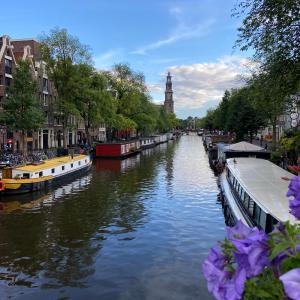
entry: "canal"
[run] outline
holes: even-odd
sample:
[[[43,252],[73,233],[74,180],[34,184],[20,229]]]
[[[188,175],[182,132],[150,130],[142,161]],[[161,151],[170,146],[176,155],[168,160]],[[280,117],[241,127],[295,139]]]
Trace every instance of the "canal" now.
[[[96,160],[92,171],[71,183],[67,183],[49,193],[11,198],[9,202],[0,203],[0,299],[129,299],[181,299],[212,299],[207,290],[206,283],[202,275],[201,264],[211,246],[224,237],[224,219],[221,206],[217,201],[218,190],[215,176],[209,167],[201,138],[194,134],[145,151],[139,155],[122,161],[108,160]]]

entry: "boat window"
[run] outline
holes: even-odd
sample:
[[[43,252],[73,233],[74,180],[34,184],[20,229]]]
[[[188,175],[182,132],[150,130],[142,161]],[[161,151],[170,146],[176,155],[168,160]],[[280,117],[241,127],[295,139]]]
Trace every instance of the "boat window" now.
[[[85,159],[85,163],[87,163],[87,159]]]
[[[43,172],[41,172],[43,171],[39,172],[39,177],[42,177],[43,176]]]
[[[246,192],[243,200],[243,204],[245,208],[248,208],[248,206],[250,198],[248,194]]]
[[[25,179],[26,179],[30,178],[30,174],[28,173],[23,173],[23,176],[21,176]]]
[[[52,174],[55,173],[55,168],[51,169],[51,172]]]
[[[256,222],[256,224],[260,224],[261,209],[255,202],[254,213],[254,219]]]
[[[267,215],[262,209],[261,212],[260,217],[260,221],[259,223],[262,229],[266,230],[266,227]]]
[[[71,168],[73,168],[73,163],[71,163]]]
[[[81,161],[79,161],[78,163],[79,167],[81,165]]]
[[[242,187],[240,185],[240,189],[239,193],[240,199],[243,199],[244,193],[244,191]]]
[[[250,216],[253,216],[254,209],[254,205],[255,203],[251,197],[249,200],[248,207],[248,209]]]
[[[62,166],[62,170],[65,170],[65,166]]]

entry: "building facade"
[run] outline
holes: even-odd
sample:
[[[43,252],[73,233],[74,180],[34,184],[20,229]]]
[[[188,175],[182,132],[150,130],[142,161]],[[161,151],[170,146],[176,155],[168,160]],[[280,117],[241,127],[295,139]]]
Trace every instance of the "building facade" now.
[[[37,95],[45,115],[45,122],[42,128],[36,131],[31,131],[27,133],[27,144],[28,150],[37,150],[63,147],[63,134],[62,115],[56,108],[57,93],[53,84],[47,75],[46,64],[42,61],[40,53],[40,45],[35,39],[12,39],[7,35],[0,37],[0,108],[6,96],[6,90],[11,84],[13,80],[13,74],[17,65],[21,60],[25,60],[29,61],[32,69],[32,73],[37,83],[38,88]],[[70,128],[68,132],[67,142],[67,146],[86,142],[84,127],[84,122],[74,116],[70,116],[69,121]],[[13,132],[9,131],[5,126],[0,124],[0,144],[2,149],[6,145],[16,151],[20,151],[21,137],[17,131]],[[105,135],[105,127],[101,126],[93,131],[92,135],[95,140],[103,140]]]
[[[166,83],[165,97],[164,106],[166,112],[170,113],[174,113],[174,105],[173,96],[172,81],[172,77],[170,74],[170,72],[168,72]]]

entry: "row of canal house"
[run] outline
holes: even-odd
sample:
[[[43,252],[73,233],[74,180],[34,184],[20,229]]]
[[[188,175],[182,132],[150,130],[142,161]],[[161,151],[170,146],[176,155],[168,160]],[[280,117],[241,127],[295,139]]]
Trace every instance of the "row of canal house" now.
[[[27,133],[27,142],[28,150],[45,149],[63,146],[62,125],[59,111],[54,110],[57,94],[54,85],[49,79],[47,75],[45,63],[41,60],[39,48],[39,43],[33,39],[11,39],[9,36],[5,35],[0,38],[0,106],[1,108],[6,95],[6,89],[12,84],[14,71],[19,61],[25,60],[29,60],[32,67],[32,73],[38,84],[38,96],[42,108],[45,113],[46,121],[43,127],[37,131],[31,131]],[[67,141],[67,146],[86,142],[83,121],[72,115],[69,120],[70,127],[75,128],[69,130],[69,135]],[[0,124],[0,144],[3,150],[5,144],[16,152],[20,149],[21,141],[21,136],[17,131],[13,132],[8,130],[3,124]],[[92,134],[94,140],[104,140],[106,135],[104,125],[99,128],[95,128]]]

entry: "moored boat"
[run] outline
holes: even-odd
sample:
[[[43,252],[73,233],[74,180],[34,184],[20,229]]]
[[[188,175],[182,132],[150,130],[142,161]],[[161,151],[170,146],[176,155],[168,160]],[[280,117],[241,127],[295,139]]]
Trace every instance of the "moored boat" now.
[[[155,147],[156,145],[154,137],[142,137],[144,138],[140,138],[140,145],[141,149],[147,149]]]
[[[107,143],[102,143],[96,144],[95,149],[95,156],[101,158],[111,158],[120,159],[125,158],[129,156],[134,155],[140,152],[141,150],[141,145],[139,140],[129,140],[131,141],[126,141]]]
[[[232,159],[227,159],[227,164],[225,170],[220,177],[220,184],[223,197],[224,211],[228,225],[233,225],[239,220],[250,227],[256,226],[268,232],[272,231],[278,222],[282,222],[289,221],[293,223],[297,222],[293,215],[289,214],[289,205],[286,196],[289,182],[281,178],[283,177],[292,178],[293,174],[288,172],[267,160],[252,158],[236,158]]]
[[[1,189],[3,194],[15,194],[31,192],[41,190],[46,188],[51,184],[56,181],[62,180],[64,177],[68,177],[87,170],[91,167],[92,163],[89,155],[80,154],[80,155],[58,157],[53,159],[46,160],[31,164],[22,166],[5,168],[2,171],[2,177],[0,189]]]

